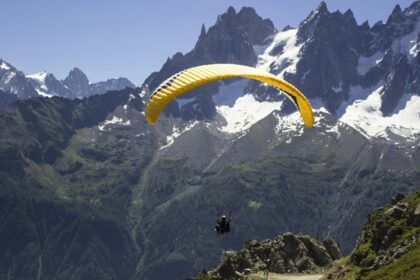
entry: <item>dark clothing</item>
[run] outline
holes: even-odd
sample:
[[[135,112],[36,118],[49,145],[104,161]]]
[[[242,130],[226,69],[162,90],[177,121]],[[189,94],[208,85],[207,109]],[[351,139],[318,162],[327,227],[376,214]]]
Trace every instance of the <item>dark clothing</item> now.
[[[217,233],[220,234],[228,233],[230,230],[230,220],[225,217],[221,217],[223,218],[218,219],[216,223],[216,228],[215,228]]]

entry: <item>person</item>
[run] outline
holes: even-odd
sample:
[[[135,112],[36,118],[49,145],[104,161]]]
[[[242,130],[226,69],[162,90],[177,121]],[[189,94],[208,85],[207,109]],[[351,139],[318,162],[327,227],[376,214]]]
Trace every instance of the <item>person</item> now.
[[[230,218],[227,218],[226,215],[222,215],[218,220],[217,218],[216,225],[215,229],[216,231],[219,235],[222,235],[229,232],[230,230]]]

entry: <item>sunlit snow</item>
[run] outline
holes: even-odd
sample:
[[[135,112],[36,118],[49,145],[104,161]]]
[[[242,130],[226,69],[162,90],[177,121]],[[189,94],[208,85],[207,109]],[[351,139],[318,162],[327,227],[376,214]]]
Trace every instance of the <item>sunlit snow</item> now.
[[[112,116],[114,117],[110,120],[106,120],[103,124],[98,126],[99,130],[104,131],[105,131],[105,126],[112,124],[116,125],[116,124],[125,126],[129,126],[131,124],[130,120],[125,121],[121,118],[119,118],[115,116]]]
[[[285,72],[294,73],[296,72],[296,66],[299,60],[298,54],[303,44],[296,46],[296,39],[297,29],[291,29],[286,31],[280,32],[276,34],[271,44],[262,54],[258,56],[258,62],[256,67],[267,72],[271,72],[270,66],[274,64],[280,67],[281,72],[277,75],[281,78],[283,78]],[[277,56],[275,54],[274,56],[270,54],[273,50],[273,49],[282,44],[284,44],[283,50],[281,54]]]
[[[239,80],[226,85],[222,81],[222,85],[219,87],[219,91],[218,94],[214,95],[213,98],[213,102],[217,105],[224,105],[233,106],[235,102],[238,98],[244,94],[244,90],[246,86],[249,81],[248,79],[241,79]]]
[[[38,86],[34,88],[40,96],[49,97],[53,97],[53,95],[49,93],[48,89],[45,84],[45,80],[48,74],[47,72],[43,71],[38,73],[26,75],[26,77],[33,80],[37,82]]]
[[[40,83],[44,84],[45,83],[45,79],[48,74],[47,72],[43,71],[38,73],[26,75],[26,77],[37,81]]]
[[[266,101],[260,102],[256,100],[252,94],[246,94],[246,95],[239,97],[231,107],[227,105],[221,105],[216,107],[218,113],[223,116],[227,123],[226,125],[220,128],[222,132],[231,133],[236,133],[247,130],[254,124],[268,115],[275,110],[279,109],[282,103],[283,102],[270,102]]]
[[[366,99],[355,102],[347,107],[345,112],[339,120],[353,127],[362,133],[367,137],[379,137],[389,139],[388,132],[407,138],[411,138],[420,132],[420,97],[416,95],[408,94],[403,97],[396,111],[390,116],[384,116],[380,110],[381,104],[381,93],[382,87],[380,87],[367,97]]]
[[[297,111],[291,114],[287,115],[285,115],[275,114],[276,119],[277,117],[278,123],[273,131],[277,134],[281,133],[282,135],[286,134],[290,134],[290,136],[298,136],[302,134],[304,129],[300,113]],[[290,138],[286,141],[290,142]]]
[[[0,66],[0,69],[9,70],[11,69],[8,64],[6,64],[3,60]]]
[[[10,82],[12,78],[16,76],[16,72],[10,72],[6,78],[4,82],[6,84]]]

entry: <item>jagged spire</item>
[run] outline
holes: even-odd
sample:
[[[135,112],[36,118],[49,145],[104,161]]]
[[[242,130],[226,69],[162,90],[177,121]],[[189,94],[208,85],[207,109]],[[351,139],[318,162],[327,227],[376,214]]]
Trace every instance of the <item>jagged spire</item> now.
[[[394,8],[392,12],[387,21],[387,24],[401,17],[402,16],[402,12],[401,8],[399,4],[397,4]]]
[[[199,38],[198,40],[200,41],[204,39],[206,35],[206,29],[204,24],[203,23],[201,29],[200,33]]]
[[[322,12],[323,13],[327,13],[329,12],[326,4],[323,0],[318,7],[316,11]]]
[[[234,7],[230,6],[229,7],[227,11],[227,14],[230,15],[235,15],[236,13],[236,9],[235,11]]]

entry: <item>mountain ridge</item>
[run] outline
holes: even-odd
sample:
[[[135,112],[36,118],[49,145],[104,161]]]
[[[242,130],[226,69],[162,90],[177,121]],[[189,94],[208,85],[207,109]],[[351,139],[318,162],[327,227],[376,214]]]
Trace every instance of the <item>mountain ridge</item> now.
[[[311,130],[303,128],[299,115],[282,95],[264,85],[236,79],[208,85],[176,100],[160,117],[155,127],[147,125],[144,114],[145,102],[152,89],[146,82],[141,88],[116,91],[83,99],[35,98],[16,102],[1,113],[0,174],[5,180],[0,182],[1,215],[0,220],[10,225],[11,231],[0,232],[0,240],[10,240],[11,235],[21,236],[21,247],[16,251],[5,241],[8,254],[0,254],[6,260],[0,268],[0,278],[9,274],[15,279],[27,279],[31,274],[46,279],[81,277],[92,279],[183,279],[194,274],[203,267],[212,267],[217,263],[223,251],[239,249],[246,240],[274,238],[281,232],[305,232],[321,238],[336,238],[346,253],[353,247],[369,210],[385,203],[397,192],[408,193],[420,187],[420,147],[416,126],[418,122],[416,94],[405,93],[391,117],[384,117],[381,108],[383,83],[369,87],[340,83],[337,75],[323,82],[315,99],[310,100],[315,110],[315,127]],[[193,50],[188,54],[175,54],[162,68],[162,72],[151,74],[149,81],[157,84],[171,72],[203,62],[209,63],[226,57],[237,63],[254,62],[256,66],[286,77],[302,76],[301,87],[315,82],[303,79],[305,70],[320,71],[309,59],[319,60],[323,57],[304,49],[310,45],[313,50],[319,49],[314,40],[305,45],[297,43],[298,29],[277,30],[248,8],[237,12],[230,8],[212,28],[203,28],[200,37],[200,52]],[[400,87],[401,78],[390,77],[398,62],[391,47],[388,54],[358,58],[348,64],[356,67],[350,71],[373,83],[388,75],[391,89]],[[214,234],[213,227],[217,213],[232,211],[232,232],[222,240]],[[48,270],[59,260],[60,244],[70,239],[85,241],[70,243],[68,250],[86,255],[81,259],[67,258],[68,265]],[[235,37],[249,27],[241,27],[241,19],[251,17],[267,37]],[[323,18],[352,25],[351,15],[324,11]],[[36,223],[38,213],[55,211],[56,207],[43,208],[45,204],[60,205],[59,217],[40,218],[46,225]],[[414,74],[418,57],[406,52],[413,60],[401,61],[400,67]],[[211,53],[207,47],[214,44],[217,51],[219,42],[231,42],[227,52]],[[123,261],[112,259],[113,242],[121,244]],[[335,114],[328,110],[326,104],[336,104],[348,94],[349,98]],[[115,240],[101,234],[108,223],[116,231]],[[331,55],[325,69],[337,69]],[[371,28],[377,32],[387,29],[384,23]],[[331,101],[321,99],[324,89],[331,95]],[[417,49],[414,42],[405,46],[403,50]],[[321,54],[329,54],[329,48],[323,47]],[[75,217],[62,223],[60,217]],[[374,124],[366,131],[366,123]],[[389,126],[403,122],[403,126]]]
[[[0,58],[0,89],[5,92],[16,95],[18,99],[24,99],[41,96],[46,97],[59,96],[72,99],[77,98],[84,98],[93,95],[102,94],[108,91],[115,90],[121,90],[126,87],[135,88],[135,85],[125,78],[112,78],[105,81],[90,83],[86,75],[80,69],[76,67],[70,71],[67,77],[63,80],[59,80],[51,73],[44,71],[38,73],[25,75],[24,73],[18,70],[10,64]],[[7,105],[12,102],[8,99],[4,99],[2,102]]]

